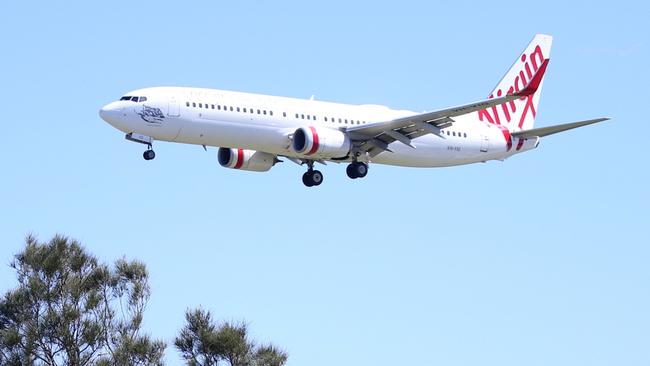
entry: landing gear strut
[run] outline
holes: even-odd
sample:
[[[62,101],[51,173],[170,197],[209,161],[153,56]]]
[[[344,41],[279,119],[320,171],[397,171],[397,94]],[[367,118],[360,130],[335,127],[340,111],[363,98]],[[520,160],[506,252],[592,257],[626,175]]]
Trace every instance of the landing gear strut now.
[[[323,174],[319,171],[313,169],[313,161],[308,161],[308,171],[303,174],[302,179],[304,185],[308,187],[317,186],[321,184],[323,180]]]
[[[143,154],[143,158],[148,161],[149,160],[151,160],[155,158],[155,153],[153,150],[151,144],[150,146],[149,144],[147,149]]]
[[[358,178],[362,178],[366,176],[368,172],[368,166],[366,163],[358,162],[354,162],[350,164],[346,167],[346,172],[349,178],[354,179]]]
[[[131,132],[126,134],[125,137],[127,140],[147,145],[147,150],[143,154],[143,158],[148,161],[155,158],[155,153],[152,148],[153,138],[148,136]]]

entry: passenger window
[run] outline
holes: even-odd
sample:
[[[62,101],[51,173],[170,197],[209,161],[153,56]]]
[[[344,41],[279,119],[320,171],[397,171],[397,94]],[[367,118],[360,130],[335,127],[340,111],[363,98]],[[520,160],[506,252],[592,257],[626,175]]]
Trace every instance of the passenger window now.
[[[467,134],[465,133],[464,132],[464,137],[467,138]]]
[[[328,118],[326,117],[324,117],[324,121],[327,122],[328,120]]]
[[[261,112],[258,108],[257,110],[257,113],[258,115],[262,113]]]
[[[190,103],[188,102],[186,102],[186,107],[189,107],[190,105]]]
[[[237,107],[236,110],[238,112],[240,112],[240,107]]]
[[[297,120],[299,117],[299,116],[296,112],[295,117]]]
[[[231,108],[229,108],[231,112],[234,110],[232,106],[229,107]]]
[[[273,116],[273,112],[271,111],[269,111],[269,113],[272,117]]]
[[[199,108],[202,108],[202,103],[199,103]]]
[[[283,112],[283,117],[286,117],[286,112]]]
[[[303,113],[302,115],[301,113],[301,118],[304,119],[305,118]]]
[[[263,114],[266,115],[267,113],[267,111],[265,110],[263,110]]]
[[[196,103],[194,101],[192,104],[193,107],[196,107]]]

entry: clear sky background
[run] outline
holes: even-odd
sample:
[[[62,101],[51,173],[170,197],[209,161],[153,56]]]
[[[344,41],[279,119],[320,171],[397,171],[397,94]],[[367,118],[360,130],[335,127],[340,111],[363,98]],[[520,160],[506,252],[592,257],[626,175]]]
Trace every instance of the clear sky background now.
[[[204,306],[221,319],[247,319],[255,339],[274,342],[290,354],[288,365],[650,365],[650,201],[648,176],[650,11],[647,1],[443,2],[355,2],[331,0],[323,3],[267,1],[207,2],[4,2],[0,7],[0,92],[2,136],[0,144],[0,292],[15,286],[15,276],[8,265],[30,231],[47,241],[55,232],[71,235],[106,262],[123,256],[144,261],[150,270],[153,293],[145,318],[145,330],[172,343],[188,307]],[[136,88],[167,85],[207,87],[361,104],[374,103],[421,112],[485,98],[535,33],[553,34],[554,44],[536,127],[608,115],[614,120],[543,139],[538,149],[501,162],[440,169],[410,169],[373,165],[366,179],[350,181],[342,164],[322,167],[326,179],[321,187],[308,189],[299,181],[304,169],[288,162],[265,173],[239,172],[218,167],[215,148],[157,143],[155,161],[142,160],[143,146],[125,141],[122,134],[98,118],[99,107]],[[169,364],[182,363],[172,345],[166,350]]]

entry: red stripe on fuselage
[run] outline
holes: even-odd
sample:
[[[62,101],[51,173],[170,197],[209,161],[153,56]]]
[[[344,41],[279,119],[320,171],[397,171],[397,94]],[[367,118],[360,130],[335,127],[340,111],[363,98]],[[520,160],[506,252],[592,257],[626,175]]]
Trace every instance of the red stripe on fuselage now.
[[[307,155],[311,155],[315,153],[318,150],[319,146],[319,138],[316,129],[313,127],[311,126],[309,127],[312,133],[313,139],[313,144],[311,149],[307,154]]]
[[[510,151],[512,147],[513,143],[512,141],[512,137],[509,130],[506,127],[498,125],[497,127],[499,127],[502,132],[504,137],[506,141],[507,147],[507,151]]]
[[[525,139],[521,138],[519,138],[518,141],[517,148],[516,146],[516,151],[522,150],[521,149],[523,146]]]
[[[242,167],[244,160],[244,156],[243,149],[237,149],[237,159],[234,169],[239,169]]]

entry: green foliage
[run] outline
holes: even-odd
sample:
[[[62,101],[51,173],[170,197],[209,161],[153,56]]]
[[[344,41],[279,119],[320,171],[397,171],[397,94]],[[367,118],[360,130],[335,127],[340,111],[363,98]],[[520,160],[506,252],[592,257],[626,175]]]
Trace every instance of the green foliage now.
[[[286,353],[280,350],[272,345],[266,345],[258,348],[255,352],[254,359],[257,361],[256,366],[283,366],[287,359]]]
[[[175,340],[175,345],[188,365],[193,366],[214,366],[220,363],[225,363],[231,366],[283,366],[287,359],[286,353],[271,345],[259,347],[248,339],[248,329],[245,323],[231,323],[227,322],[217,325],[212,319],[210,312],[200,309],[186,311],[186,324]]]
[[[25,250],[16,255],[11,267],[17,272],[18,287],[6,293],[0,301],[0,364],[90,365],[94,364],[127,365],[161,365],[165,343],[154,339],[140,333],[143,313],[150,295],[147,270],[143,262],[118,260],[112,268],[99,262],[76,241],[63,236],[56,236],[46,243],[39,243],[34,236],[27,236]]]

